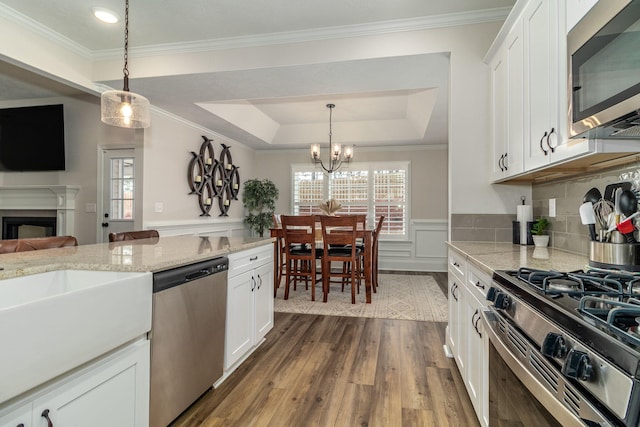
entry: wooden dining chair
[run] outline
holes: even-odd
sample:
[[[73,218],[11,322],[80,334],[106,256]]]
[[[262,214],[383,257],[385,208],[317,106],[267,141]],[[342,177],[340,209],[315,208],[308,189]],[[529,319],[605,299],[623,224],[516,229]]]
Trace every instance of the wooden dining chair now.
[[[150,229],[150,230],[129,231],[125,232],[111,233],[110,232],[108,236],[109,242],[117,242],[121,241],[142,239],[153,238],[159,238],[159,234],[157,230]]]
[[[277,247],[278,254],[277,258],[280,262],[276,267],[277,271],[277,275],[275,287],[276,289],[279,288],[286,265],[285,241],[284,238],[278,238],[276,243]],[[274,214],[272,219],[273,223],[273,228],[282,228],[281,214]]]
[[[326,302],[328,296],[331,278],[339,278],[341,283],[348,282],[351,287],[352,304],[355,304],[355,297],[356,287],[359,281],[359,275],[356,268],[345,268],[345,265],[357,266],[362,250],[357,247],[356,242],[358,231],[357,218],[352,215],[348,216],[320,216],[323,242],[322,267],[323,286],[324,296],[324,302]],[[335,270],[331,269],[331,262],[341,262],[343,268]],[[348,279],[344,282],[343,279]]]
[[[315,290],[317,279],[317,274],[316,261],[319,257],[321,252],[316,249],[315,222],[316,220],[314,216],[294,216],[282,215],[281,219],[284,236],[284,254],[286,258],[284,299],[288,300],[291,281],[294,283],[294,290],[296,290],[298,280],[304,279],[306,288],[308,289],[309,281],[311,282],[311,300],[315,302]]]
[[[385,217],[384,215],[381,215],[379,219],[373,234],[372,247],[372,290],[377,293],[378,281],[378,246],[379,238]]]

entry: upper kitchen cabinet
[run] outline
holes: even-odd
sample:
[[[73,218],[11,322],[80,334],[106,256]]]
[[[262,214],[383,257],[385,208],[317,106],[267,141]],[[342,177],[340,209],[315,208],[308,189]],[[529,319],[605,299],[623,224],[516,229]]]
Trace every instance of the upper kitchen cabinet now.
[[[512,10],[486,56],[485,61],[490,67],[492,95],[491,100],[492,182],[541,181],[570,176],[629,162],[635,158],[637,151],[632,144],[617,141],[586,138],[568,139],[568,76],[567,25],[574,25],[573,20],[580,20],[589,10],[596,0],[518,0]]]
[[[565,26],[565,5],[563,0],[530,0],[522,13],[522,22],[524,35],[525,127],[524,154],[524,170],[536,169],[575,154],[566,152],[567,130],[567,94],[566,86],[567,64]]]
[[[491,128],[493,147],[492,171],[493,181],[500,181],[523,172],[524,107],[523,54],[522,25],[519,21],[507,37],[505,42],[490,63],[492,92],[491,102],[492,122]]]

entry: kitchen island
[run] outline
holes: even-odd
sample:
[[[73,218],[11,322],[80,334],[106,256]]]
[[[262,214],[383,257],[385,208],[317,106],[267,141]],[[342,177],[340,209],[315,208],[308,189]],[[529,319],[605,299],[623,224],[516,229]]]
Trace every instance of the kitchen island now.
[[[232,289],[231,310],[226,313],[235,317],[220,324],[224,336],[231,340],[228,353],[233,352],[233,359],[225,356],[225,376],[229,374],[260,344],[273,323],[271,239],[213,237],[209,236],[176,236],[6,254],[0,255],[0,296],[0,337],[7,349],[0,357],[0,426],[40,425],[41,421],[56,425],[126,425],[145,427],[149,425],[149,364],[152,316],[152,278],[155,273],[228,255],[230,275],[260,269],[257,276],[259,293],[238,280],[228,282]],[[100,423],[95,424],[95,413],[104,414]]]
[[[200,261],[272,243],[273,239],[269,238],[234,237],[230,238],[224,237],[185,235],[126,241],[110,243],[95,244],[35,251],[0,254],[0,280],[8,278],[64,269],[104,271],[137,272],[155,272],[190,264]]]

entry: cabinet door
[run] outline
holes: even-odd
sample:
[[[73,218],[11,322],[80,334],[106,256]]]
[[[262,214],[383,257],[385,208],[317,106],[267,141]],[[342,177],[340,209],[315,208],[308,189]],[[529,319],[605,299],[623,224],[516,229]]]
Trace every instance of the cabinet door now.
[[[254,293],[255,305],[255,331],[254,344],[259,343],[269,330],[273,328],[274,310],[273,285],[273,264],[269,263],[257,268],[254,272],[254,277],[257,283]]]
[[[75,427],[114,427],[138,427],[149,426],[149,341],[140,341],[113,359],[98,363],[84,374],[66,382],[62,382],[60,386],[39,398],[33,402],[33,426],[47,427],[48,421],[42,414],[47,415],[54,426]]]
[[[525,162],[525,169],[530,170],[549,164],[551,151],[548,145],[554,145],[553,134],[557,132],[552,123],[552,117],[557,117],[557,93],[552,96],[552,89],[557,89],[557,75],[558,71],[557,54],[557,16],[553,16],[551,0],[531,0],[523,13],[523,26],[525,43],[525,69],[526,95],[525,99],[527,123]]]
[[[492,175],[494,181],[502,179],[506,175],[505,164],[505,157],[508,158],[507,131],[507,117],[508,113],[507,98],[507,87],[508,83],[507,78],[507,62],[506,57],[507,51],[504,47],[490,64],[491,70],[492,98],[491,97],[492,127],[493,156],[492,161]]]
[[[10,411],[11,412],[5,413],[4,411],[0,412],[0,427],[16,427],[23,424],[23,427],[31,427],[32,415],[32,404],[28,403]]]
[[[525,142],[524,133],[524,62],[522,27],[521,22],[518,22],[509,35],[506,40],[506,55],[505,55],[507,75],[506,108],[506,132],[505,143],[507,156],[503,163],[505,167],[507,176],[512,176],[521,173],[524,169],[523,158],[524,146]]]
[[[254,317],[253,310],[254,305],[252,288],[256,288],[256,284],[253,278],[253,269],[244,273],[232,277],[228,279],[227,300],[227,312],[225,342],[225,370],[230,367],[252,347],[253,335],[253,321]]]
[[[464,327],[467,331],[466,338],[467,353],[466,355],[467,359],[465,383],[471,400],[481,425],[488,426],[488,384],[487,380],[488,362],[488,344],[486,335],[484,331],[480,313],[483,307],[482,303],[470,293],[466,293],[464,300],[465,300],[464,309],[467,315]]]
[[[451,272],[449,272],[448,278],[449,298],[448,296],[449,312],[449,320],[448,329],[449,333],[448,344],[451,352],[462,376],[464,376],[466,361],[466,355],[463,353],[465,348],[463,335],[465,326],[463,322],[464,308],[464,282]]]

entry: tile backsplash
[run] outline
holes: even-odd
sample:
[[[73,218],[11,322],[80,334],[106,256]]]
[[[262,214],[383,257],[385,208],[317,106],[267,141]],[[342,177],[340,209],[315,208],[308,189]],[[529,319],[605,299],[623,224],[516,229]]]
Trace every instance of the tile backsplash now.
[[[549,233],[550,237],[550,246],[576,253],[588,255],[589,249],[589,236],[588,227],[582,224],[579,213],[579,208],[583,201],[583,197],[590,188],[597,187],[603,195],[606,185],[621,181],[621,176],[625,174],[629,175],[640,171],[640,162],[634,164],[592,174],[586,174],[579,177],[563,180],[557,180],[552,182],[535,184],[532,187],[532,200],[534,219],[545,215],[550,221]],[[556,218],[549,218],[549,203],[549,199],[556,199]]]
[[[503,242],[512,242],[512,222],[516,220],[516,214],[451,214],[451,237],[452,241],[480,241]]]

